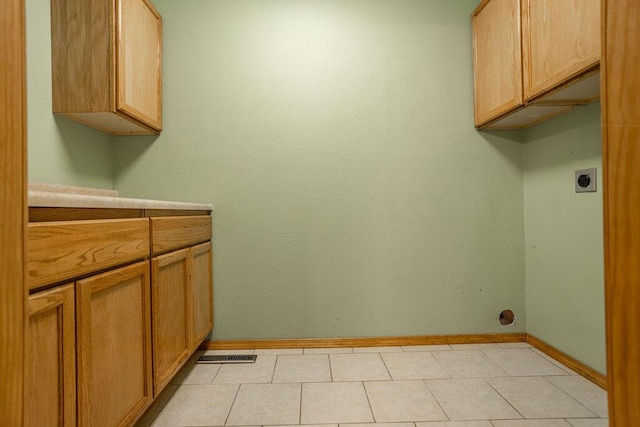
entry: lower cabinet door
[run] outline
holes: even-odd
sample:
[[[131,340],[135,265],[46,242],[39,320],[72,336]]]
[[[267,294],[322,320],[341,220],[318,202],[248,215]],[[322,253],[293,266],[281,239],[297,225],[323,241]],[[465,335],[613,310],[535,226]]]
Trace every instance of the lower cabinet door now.
[[[135,264],[81,280],[76,283],[78,367],[78,425],[95,427],[100,426],[109,427],[131,425],[152,402],[152,383],[149,261]]]
[[[154,396],[158,395],[188,358],[190,354],[189,322],[191,307],[190,308],[189,276],[191,260],[189,249],[184,249],[156,257],[151,259],[152,273],[152,320],[153,340]]]
[[[191,322],[191,342],[190,347],[192,352],[196,350],[199,345],[211,330],[213,326],[213,278],[212,255],[212,246],[211,241],[203,244],[195,246],[191,248],[192,259],[191,290],[192,319]]]
[[[26,376],[25,425],[37,427],[60,426],[68,427],[76,425],[76,365],[74,289],[72,284],[57,287],[51,290],[43,291],[30,296],[28,302],[28,323],[26,337]]]

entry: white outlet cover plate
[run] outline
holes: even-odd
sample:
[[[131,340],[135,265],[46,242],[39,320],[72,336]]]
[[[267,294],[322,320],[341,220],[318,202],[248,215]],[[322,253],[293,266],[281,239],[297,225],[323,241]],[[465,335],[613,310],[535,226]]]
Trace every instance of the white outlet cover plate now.
[[[597,168],[590,168],[588,169],[576,170],[574,182],[575,186],[575,193],[590,192],[597,192]],[[584,186],[584,187],[579,184],[580,177],[584,177],[584,176],[588,176],[588,185]],[[580,181],[585,181],[584,178]]]

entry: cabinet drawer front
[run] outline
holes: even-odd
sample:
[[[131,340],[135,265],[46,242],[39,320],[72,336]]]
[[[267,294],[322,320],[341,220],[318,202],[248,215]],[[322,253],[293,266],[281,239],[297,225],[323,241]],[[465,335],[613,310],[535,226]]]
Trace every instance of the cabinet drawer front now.
[[[212,221],[211,216],[194,216],[190,217],[167,217],[151,218],[152,252],[156,254],[164,253],[169,251],[186,247],[211,240],[212,234]]]
[[[28,225],[28,284],[30,289],[74,278],[117,265],[147,257],[149,253],[149,239],[148,218],[137,219],[78,221],[43,223],[32,223]]]

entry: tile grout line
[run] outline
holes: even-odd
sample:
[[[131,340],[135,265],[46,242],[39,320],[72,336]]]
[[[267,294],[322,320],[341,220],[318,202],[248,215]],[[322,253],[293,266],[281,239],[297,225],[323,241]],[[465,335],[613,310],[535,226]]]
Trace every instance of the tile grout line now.
[[[541,378],[545,381],[552,386],[556,388],[566,395],[571,399],[577,403],[579,405],[583,407],[588,411],[592,413],[595,417],[596,418],[603,418],[599,416],[601,415],[596,414],[592,409],[588,407],[561,388],[550,381],[544,376],[539,376],[539,378]],[[594,418],[594,417],[583,417],[586,418]]]
[[[427,379],[423,379],[422,382],[426,388],[432,396],[440,408],[447,418],[448,421],[453,421],[450,416],[433,391],[429,386],[428,381]]]
[[[332,355],[328,354],[327,355],[329,361],[329,365],[330,375],[331,382],[334,382],[333,373],[332,365],[331,360],[331,356]]]
[[[303,384],[301,381],[300,386],[300,391],[299,410],[299,415],[298,424],[301,425],[302,425],[302,418],[301,420],[302,412],[302,392]]]
[[[271,378],[272,379],[268,382],[271,384],[273,384],[273,381],[275,377],[276,368],[278,363],[279,357],[278,353],[277,355],[276,353],[276,358],[274,364],[272,373]]]
[[[493,386],[490,382],[485,379],[487,378],[482,378],[496,393],[516,411],[522,418],[523,419],[527,419],[512,403]],[[489,377],[492,378],[505,378],[503,377]],[[510,378],[515,378],[511,376],[510,376]]]
[[[393,381],[395,380],[392,375],[385,361],[383,355],[382,357],[382,353],[378,353],[379,356],[386,370],[388,375],[389,375],[390,380]]]
[[[238,386],[232,403],[230,407],[226,417],[225,418],[225,422],[224,420],[223,426],[226,426],[238,396],[242,384],[238,384]]]
[[[365,390],[365,395],[367,399],[367,402],[370,410],[371,416],[372,414],[373,423],[377,423],[376,419],[370,399],[368,394],[366,386],[364,381],[361,382],[364,392]]]

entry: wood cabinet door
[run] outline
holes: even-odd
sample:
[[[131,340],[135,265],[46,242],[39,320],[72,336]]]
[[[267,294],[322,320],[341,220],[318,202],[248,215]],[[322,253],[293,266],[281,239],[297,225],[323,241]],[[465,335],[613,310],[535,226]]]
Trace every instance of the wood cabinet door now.
[[[475,113],[475,125],[479,126],[523,104],[520,14],[520,0],[485,0],[475,10],[472,17],[473,37],[473,42]]]
[[[157,396],[189,357],[190,343],[189,323],[190,319],[190,294],[189,287],[190,253],[189,248],[163,255],[151,259],[152,273],[152,311],[154,394]]]
[[[74,289],[73,283],[31,295],[28,301],[28,323],[26,333],[26,375],[25,380],[26,392],[25,425],[38,427],[57,426],[71,427],[76,425],[76,377],[75,312]]]
[[[597,65],[600,59],[600,33],[601,29],[600,18],[600,0],[523,0],[522,22],[523,34],[524,98],[530,99],[572,78],[586,70]]]
[[[138,263],[78,281],[76,285],[78,368],[78,424],[91,427],[131,425],[152,402],[151,365],[150,285],[149,274],[149,261]]]
[[[117,0],[116,5],[116,14],[117,29],[116,33],[117,71],[117,109],[139,120],[157,130],[161,130],[162,103],[161,98],[161,65],[162,45],[161,41],[162,27],[162,20],[160,15],[149,0]]]
[[[212,242],[208,242],[191,248],[192,261],[191,284],[191,303],[192,307],[191,314],[191,342],[190,347],[191,351],[195,351],[199,345],[211,330],[213,326],[213,276],[212,253]]]

